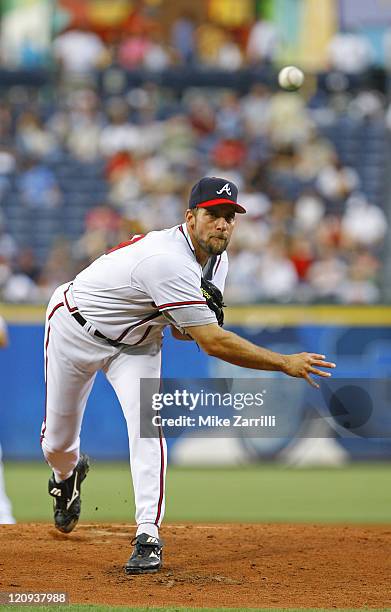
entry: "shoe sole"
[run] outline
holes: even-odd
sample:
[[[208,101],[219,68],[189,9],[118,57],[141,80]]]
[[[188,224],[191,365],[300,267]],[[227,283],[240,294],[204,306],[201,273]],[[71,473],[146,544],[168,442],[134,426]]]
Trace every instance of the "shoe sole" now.
[[[154,574],[159,572],[161,568],[151,569],[142,569],[130,568],[132,569],[125,568],[125,573],[128,575],[148,574]]]
[[[65,527],[59,526],[61,525],[54,524],[55,528],[62,533],[67,534],[73,531],[76,526],[78,522],[78,519],[73,521],[67,526]]]

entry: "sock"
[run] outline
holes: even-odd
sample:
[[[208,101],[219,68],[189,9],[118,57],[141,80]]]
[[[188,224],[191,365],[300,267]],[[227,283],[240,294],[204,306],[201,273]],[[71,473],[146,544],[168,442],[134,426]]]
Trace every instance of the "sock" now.
[[[64,476],[64,475],[54,470],[53,469],[54,478],[56,483],[60,483],[63,481],[68,479],[73,473],[73,471]]]
[[[137,528],[136,537],[141,534],[144,533],[152,537],[158,538],[159,536],[158,527],[155,525],[151,523],[140,523]]]

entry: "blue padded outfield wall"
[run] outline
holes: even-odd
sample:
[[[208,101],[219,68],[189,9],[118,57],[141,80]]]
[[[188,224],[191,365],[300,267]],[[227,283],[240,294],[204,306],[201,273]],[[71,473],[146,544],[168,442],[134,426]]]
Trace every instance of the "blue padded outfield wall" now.
[[[391,322],[390,309],[385,307],[355,308],[316,307],[284,307],[234,308],[229,313],[229,328],[253,342],[281,352],[292,353],[305,350],[322,353],[339,365],[335,375],[341,378],[391,378]],[[0,422],[0,439],[6,459],[41,459],[39,436],[44,409],[43,354],[43,324],[41,320],[34,323],[12,321],[13,317],[6,314],[9,324],[10,346],[0,352],[1,399]],[[97,379],[86,409],[82,434],[82,447],[96,459],[126,459],[128,453],[125,421],[114,392],[101,373]],[[163,365],[163,377],[180,378],[236,377],[240,375],[240,369],[204,355],[194,344],[176,341],[168,331],[164,342]],[[354,459],[391,458],[391,440],[339,440],[339,442]],[[168,440],[169,448],[175,446],[175,440]]]

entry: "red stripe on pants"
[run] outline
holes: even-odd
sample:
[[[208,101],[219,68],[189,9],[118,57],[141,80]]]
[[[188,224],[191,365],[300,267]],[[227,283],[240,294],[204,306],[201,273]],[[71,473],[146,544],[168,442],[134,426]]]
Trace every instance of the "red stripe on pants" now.
[[[45,345],[45,409],[42,429],[40,439],[40,443],[42,443],[46,429],[47,403],[47,382],[48,360],[48,349],[50,333],[50,324],[48,327],[47,337]],[[48,322],[55,313],[60,307],[64,306],[64,302],[60,302],[53,308],[51,312],[48,316]]]
[[[159,434],[160,446],[161,456],[160,479],[160,492],[158,504],[158,508],[156,518],[154,523],[158,526],[160,517],[161,515],[161,511],[164,493],[164,470],[165,466],[164,461],[164,452],[162,434],[163,436],[161,427],[159,427]]]

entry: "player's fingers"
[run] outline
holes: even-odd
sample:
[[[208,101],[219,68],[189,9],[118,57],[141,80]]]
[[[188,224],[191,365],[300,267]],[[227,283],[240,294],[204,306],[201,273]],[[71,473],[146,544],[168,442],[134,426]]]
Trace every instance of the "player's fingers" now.
[[[331,368],[335,368],[336,366],[336,364],[332,362],[328,362],[321,360],[312,360],[312,365],[317,365],[323,367]]]
[[[316,368],[312,367],[310,367],[308,371],[318,376],[326,377],[330,377],[331,375],[331,373],[329,372],[325,372]]]
[[[327,357],[326,356],[321,354],[316,354],[312,353],[310,354],[309,354],[311,358],[316,359],[323,360]]]
[[[315,388],[319,388],[319,384],[318,384],[310,377],[308,373],[306,373],[305,372],[304,377],[309,384],[313,387]]]

